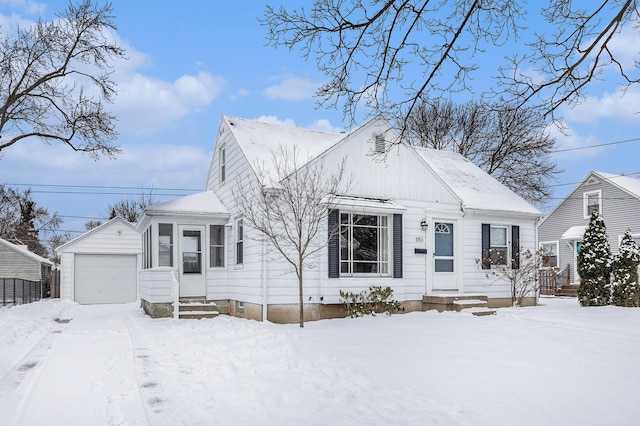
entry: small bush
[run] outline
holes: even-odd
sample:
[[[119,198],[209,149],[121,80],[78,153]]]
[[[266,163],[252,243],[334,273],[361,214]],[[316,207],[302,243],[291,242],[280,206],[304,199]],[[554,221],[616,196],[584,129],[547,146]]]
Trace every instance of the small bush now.
[[[363,291],[359,293],[346,292],[340,291],[340,296],[346,315],[352,318],[360,317],[371,314],[371,315],[382,314],[390,315],[395,312],[404,311],[404,309],[399,301],[393,300],[393,291],[390,287],[370,286],[368,291]]]

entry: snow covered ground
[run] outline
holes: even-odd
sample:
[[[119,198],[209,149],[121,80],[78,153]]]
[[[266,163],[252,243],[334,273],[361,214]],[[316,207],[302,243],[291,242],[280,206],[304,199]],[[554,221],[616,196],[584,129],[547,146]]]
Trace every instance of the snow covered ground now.
[[[476,317],[466,313],[414,313],[384,317],[330,320],[306,323],[305,328],[250,321],[223,316],[208,320],[149,319],[136,304],[84,306],[62,301],[43,301],[29,305],[0,309],[0,423],[22,425],[400,425],[638,425],[638,389],[640,385],[640,309],[610,307],[580,308],[575,299],[543,298],[539,307],[499,309],[496,316]]]

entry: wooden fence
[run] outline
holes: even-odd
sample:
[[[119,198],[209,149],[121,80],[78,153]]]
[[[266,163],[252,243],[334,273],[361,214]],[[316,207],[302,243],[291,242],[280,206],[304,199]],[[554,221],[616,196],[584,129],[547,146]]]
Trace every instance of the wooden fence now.
[[[0,278],[0,297],[2,301],[2,306],[11,305],[17,305],[35,302],[41,299],[42,295],[42,286],[40,281],[33,281],[16,278]]]

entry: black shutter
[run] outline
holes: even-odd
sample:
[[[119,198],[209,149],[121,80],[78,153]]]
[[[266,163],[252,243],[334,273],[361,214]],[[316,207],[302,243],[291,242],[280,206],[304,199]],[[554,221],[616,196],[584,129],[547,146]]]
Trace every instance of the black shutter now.
[[[402,224],[402,214],[394,214],[393,217],[393,278],[403,278],[403,257],[402,253],[403,249]]]
[[[511,232],[512,244],[511,250],[512,254],[512,260],[511,265],[512,269],[520,269],[520,253],[519,238],[520,240],[519,231],[519,226],[514,225]]]
[[[482,263],[482,269],[491,269],[490,248],[490,224],[482,224],[482,250],[481,255]]]
[[[329,239],[328,246],[328,278],[339,278],[339,226],[339,211],[334,209],[329,211],[328,216],[328,235]]]

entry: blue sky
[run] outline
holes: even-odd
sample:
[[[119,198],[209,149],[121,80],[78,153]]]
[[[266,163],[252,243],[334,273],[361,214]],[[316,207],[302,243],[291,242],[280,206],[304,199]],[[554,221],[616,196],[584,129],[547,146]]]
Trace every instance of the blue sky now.
[[[19,143],[4,151],[0,164],[0,182],[26,189],[31,184],[37,203],[62,215],[65,220],[61,230],[83,231],[87,219],[104,217],[108,204],[123,198],[136,198],[142,189],[155,188],[156,199],[160,201],[192,193],[184,189],[203,189],[221,115],[268,120],[331,131],[349,128],[340,110],[318,109],[312,93],[326,79],[316,68],[315,61],[302,59],[300,52],[266,46],[266,29],[257,22],[265,7],[262,1],[210,2],[195,0],[172,2],[113,0],[118,32],[114,36],[127,51],[128,60],[116,63],[114,76],[120,91],[112,108],[118,116],[119,144],[124,152],[114,160],[104,159],[96,161],[61,146],[43,144],[37,140]],[[616,86],[605,80],[592,86],[590,96],[577,108],[561,111],[571,135],[565,137],[552,128],[562,149],[640,138],[640,88],[629,89],[622,98]],[[590,170],[630,174],[640,171],[640,141],[599,148],[556,153],[556,159],[564,172],[558,176],[555,198],[563,197],[573,186],[561,184],[577,182]],[[0,24],[5,28],[19,23],[26,25],[41,16],[47,20],[66,6],[67,1],[0,0]],[[616,48],[631,64],[640,50],[640,33],[628,30]],[[479,59],[480,71],[496,67],[493,58]],[[287,7],[312,4],[309,0],[285,1]],[[83,185],[89,188],[73,188],[65,185]],[[550,200],[550,208],[558,200]]]

